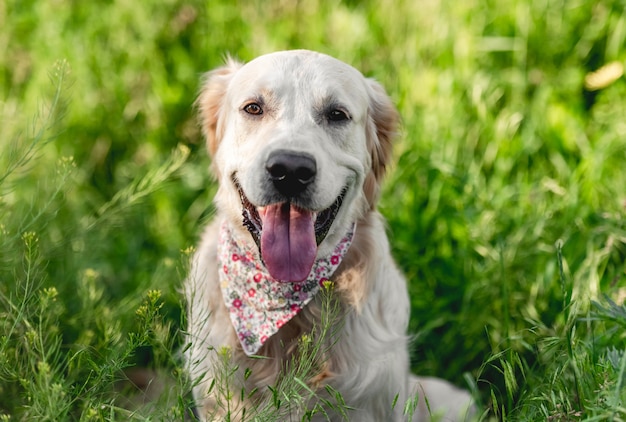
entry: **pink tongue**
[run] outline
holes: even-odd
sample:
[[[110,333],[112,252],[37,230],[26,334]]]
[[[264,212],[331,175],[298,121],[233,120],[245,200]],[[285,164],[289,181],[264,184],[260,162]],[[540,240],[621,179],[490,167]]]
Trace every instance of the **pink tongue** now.
[[[296,282],[306,279],[313,265],[317,252],[317,247],[314,228],[314,217],[312,213],[286,203],[267,206],[259,212],[262,222],[261,251],[263,260],[271,276],[276,280]]]

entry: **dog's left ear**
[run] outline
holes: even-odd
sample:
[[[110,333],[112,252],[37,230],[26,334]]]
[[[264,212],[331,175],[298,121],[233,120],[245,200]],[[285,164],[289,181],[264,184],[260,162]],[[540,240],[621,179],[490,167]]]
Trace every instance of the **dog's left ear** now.
[[[392,142],[397,133],[400,117],[394,105],[382,86],[374,80],[368,80],[369,96],[369,102],[367,132],[367,146],[371,156],[371,171],[366,177],[364,184],[364,192],[370,206],[373,210],[378,200],[382,179],[384,175],[387,164],[391,156],[392,150]]]
[[[200,94],[196,102],[196,106],[199,112],[199,119],[203,134],[206,140],[208,153],[212,157],[214,157],[222,135],[222,129],[220,124],[222,112],[222,104],[232,77],[242,65],[242,64],[229,57],[226,61],[225,65],[207,73],[204,76]]]

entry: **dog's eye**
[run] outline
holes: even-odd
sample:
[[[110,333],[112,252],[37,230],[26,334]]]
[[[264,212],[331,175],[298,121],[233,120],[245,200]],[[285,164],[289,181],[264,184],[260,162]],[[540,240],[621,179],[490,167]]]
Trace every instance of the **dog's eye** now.
[[[255,103],[249,103],[243,107],[243,110],[247,113],[251,115],[259,115],[263,114],[263,110],[261,106],[259,104]]]
[[[331,122],[341,122],[349,120],[350,118],[346,112],[342,110],[338,109],[332,109],[327,112],[327,119]]]

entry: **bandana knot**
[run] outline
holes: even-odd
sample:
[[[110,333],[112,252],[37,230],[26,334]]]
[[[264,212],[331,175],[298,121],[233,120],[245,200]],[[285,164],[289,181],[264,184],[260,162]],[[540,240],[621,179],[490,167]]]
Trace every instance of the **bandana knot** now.
[[[329,256],[316,260],[306,280],[299,282],[281,282],[273,278],[260,260],[256,246],[247,244],[242,245],[236,241],[227,223],[225,221],[221,226],[218,245],[219,279],[224,302],[229,312],[230,318],[244,351],[248,355],[256,354],[266,340],[274,334],[306,306],[337,269],[351,244],[354,235],[355,225],[351,227]]]

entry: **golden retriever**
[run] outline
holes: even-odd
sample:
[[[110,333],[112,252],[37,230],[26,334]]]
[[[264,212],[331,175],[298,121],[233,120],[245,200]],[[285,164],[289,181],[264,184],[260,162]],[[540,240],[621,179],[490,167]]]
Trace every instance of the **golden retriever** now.
[[[453,420],[464,417],[471,400],[469,394],[441,380],[410,376],[407,329],[410,307],[406,283],[391,257],[383,219],[376,209],[382,177],[391,154],[391,146],[400,117],[382,87],[352,67],[330,56],[303,50],[266,54],[244,65],[233,60],[206,75],[197,104],[213,170],[219,184],[215,199],[217,215],[203,234],[184,288],[188,306],[188,347],[185,351],[199,417],[203,420],[247,420],[265,404],[274,408],[274,419],[301,420],[303,416],[331,420],[379,421],[406,420],[405,403],[412,397],[420,397],[414,416],[416,420],[438,412]],[[282,376],[299,376],[288,369],[298,367],[298,359],[317,359],[310,363],[315,371],[296,381],[309,396],[299,408],[288,407],[277,386]],[[338,311],[328,336],[318,336],[328,309],[322,309],[324,297],[333,296]],[[316,342],[318,355],[301,352],[305,340]]]

